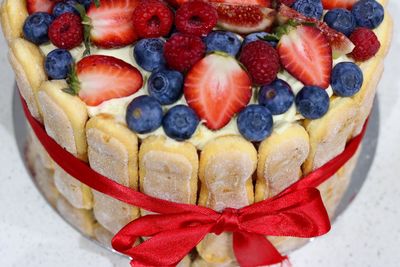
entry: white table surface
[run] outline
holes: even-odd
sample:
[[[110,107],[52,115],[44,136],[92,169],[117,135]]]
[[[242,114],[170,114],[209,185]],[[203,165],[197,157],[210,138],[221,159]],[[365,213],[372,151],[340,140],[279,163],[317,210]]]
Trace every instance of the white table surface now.
[[[294,267],[311,267],[322,266],[327,267],[348,266],[355,267],[380,266],[391,267],[400,266],[400,92],[400,33],[395,30],[392,49],[386,61],[386,69],[379,87],[379,94],[381,118],[381,133],[375,161],[371,169],[368,179],[361,192],[343,216],[334,224],[331,232],[325,236],[318,239],[290,256]],[[0,82],[1,86],[0,109],[0,266],[60,267],[67,266],[94,266],[98,267],[115,266],[128,266],[128,261],[101,248],[80,236],[55,213],[39,194],[27,174],[18,153],[13,132],[11,107],[14,78],[7,60],[7,47],[2,37],[0,37]],[[400,2],[391,0],[389,8],[395,19],[395,29],[400,28]]]

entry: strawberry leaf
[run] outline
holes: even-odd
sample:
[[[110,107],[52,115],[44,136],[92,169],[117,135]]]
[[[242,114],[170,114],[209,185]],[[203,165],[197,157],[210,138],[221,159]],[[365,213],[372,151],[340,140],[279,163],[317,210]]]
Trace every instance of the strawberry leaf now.
[[[87,56],[91,54],[91,44],[90,33],[92,29],[90,18],[87,16],[85,7],[83,5],[79,4],[78,4],[75,6],[79,13],[81,17],[83,26],[84,26],[84,40],[85,50],[83,53],[83,57]],[[97,2],[100,4],[98,1],[100,0],[96,1],[95,0],[95,4]]]
[[[62,91],[71,95],[78,95],[80,90],[80,82],[77,75],[76,67],[73,64],[70,69],[70,72],[66,80],[69,86],[69,87],[62,90]]]
[[[97,8],[100,7],[100,0],[94,0],[94,3]]]

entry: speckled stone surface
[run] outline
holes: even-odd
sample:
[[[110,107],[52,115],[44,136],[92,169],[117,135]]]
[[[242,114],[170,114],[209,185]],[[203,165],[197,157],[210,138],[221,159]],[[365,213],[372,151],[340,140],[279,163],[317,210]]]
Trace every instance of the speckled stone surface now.
[[[332,231],[327,235],[318,239],[290,256],[294,267],[332,267],[343,266],[359,267],[378,266],[393,267],[400,266],[400,105],[400,32],[395,29],[400,29],[400,1],[391,0],[389,9],[395,19],[394,38],[391,51],[386,61],[386,69],[379,87],[379,95],[381,119],[381,133],[375,161],[371,169],[368,179],[361,192],[345,213],[333,226]],[[0,84],[1,89],[0,106],[0,257],[0,266],[60,267],[81,266],[90,267],[129,266],[127,260],[103,249],[83,238],[68,225],[50,208],[37,191],[27,174],[18,153],[13,134],[11,107],[12,100],[13,74],[8,64],[4,39],[0,37]]]

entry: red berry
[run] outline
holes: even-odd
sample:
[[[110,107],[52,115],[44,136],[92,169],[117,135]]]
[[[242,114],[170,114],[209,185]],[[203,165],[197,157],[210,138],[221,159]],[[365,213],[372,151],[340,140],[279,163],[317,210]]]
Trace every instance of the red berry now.
[[[164,55],[169,66],[170,67],[179,71],[183,72],[188,70],[199,60],[204,57],[205,53],[206,47],[201,38],[196,36],[178,33],[172,36],[166,43],[164,47]]]
[[[60,16],[53,21],[49,28],[49,38],[53,44],[59,48],[66,49],[72,49],[78,46],[82,43],[83,39],[83,26],[81,22],[81,18],[77,15],[73,13],[65,13]]]
[[[218,19],[218,14],[215,8],[211,5],[205,2],[199,1],[194,1],[185,3],[177,10],[176,14],[175,23],[177,28],[180,32],[189,34],[199,36],[207,35],[217,25]]]
[[[275,80],[280,69],[280,65],[279,56],[276,50],[270,45],[262,41],[256,41],[250,43],[244,47],[242,51],[239,59],[247,69],[253,79],[253,83],[260,85],[269,84]]]
[[[290,7],[291,6],[297,1],[295,0],[281,0],[279,1],[282,5],[283,4]]]
[[[159,37],[167,35],[170,31],[173,23],[174,17],[173,13],[169,7],[163,3],[157,0],[153,0],[149,1],[144,1],[140,4],[136,8],[133,15],[133,21],[135,26],[136,32],[139,37],[146,38],[152,38]]]
[[[373,31],[367,28],[357,28],[350,36],[350,40],[354,43],[355,47],[350,55],[357,61],[365,61],[371,58],[376,55],[379,50],[381,45],[377,37]]]

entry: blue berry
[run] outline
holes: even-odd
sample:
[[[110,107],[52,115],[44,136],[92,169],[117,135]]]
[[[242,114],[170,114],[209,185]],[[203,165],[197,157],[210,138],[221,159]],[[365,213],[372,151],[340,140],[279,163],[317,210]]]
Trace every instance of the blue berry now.
[[[190,107],[183,105],[177,105],[172,108],[168,111],[164,117],[162,122],[163,128],[165,132],[169,137],[179,141],[190,139],[196,130],[198,125],[200,121],[198,117],[194,111]]]
[[[161,126],[162,122],[163,112],[160,104],[155,98],[148,96],[143,95],[136,98],[128,105],[126,115],[126,121],[128,126],[131,130],[140,134],[144,134],[149,133],[154,131]]]
[[[326,13],[324,17],[324,22],[326,22],[328,26],[348,36],[353,32],[356,26],[356,21],[354,17],[350,11],[345,9],[333,9]]]
[[[81,4],[82,4],[87,10],[92,2],[92,0],[76,0]]]
[[[265,107],[261,105],[253,105],[255,104],[247,106],[243,111],[241,111],[238,116],[237,121],[238,128],[243,137],[252,142],[261,142],[266,138],[271,135],[273,127],[273,118],[271,112]]]
[[[53,22],[54,18],[53,16],[47,13],[42,12],[38,12],[30,15],[26,20],[24,24],[23,29],[24,37],[28,40],[35,44],[40,45],[49,41],[48,34],[49,27],[52,22]]]
[[[206,44],[207,48],[207,52],[209,52],[220,51],[225,52],[233,56],[236,56],[239,51],[241,46],[241,42],[237,36],[234,33],[225,31],[213,31],[205,37],[204,41]]]
[[[73,58],[68,50],[62,49],[55,49],[48,54],[45,61],[45,69],[48,76],[52,79],[64,79],[67,77],[73,63]]]
[[[166,62],[164,57],[163,50],[165,42],[163,40],[155,38],[149,39],[143,39],[138,42],[135,46],[134,51],[134,56],[136,60],[137,64],[145,70],[150,72],[158,68],[165,66],[165,62]]]
[[[174,103],[182,97],[183,91],[183,84],[184,80],[183,76],[180,72],[172,70],[164,69],[159,69],[153,72],[148,81],[148,87],[149,95],[155,98],[159,101],[161,105],[169,105]]]
[[[322,0],[298,0],[293,4],[293,8],[299,12],[300,13],[308,17],[319,19],[321,19],[323,12],[323,7],[321,1]]]
[[[363,74],[361,69],[355,64],[351,62],[343,62],[336,65],[333,69],[331,79],[331,85],[333,90],[336,95],[344,97],[349,97],[354,95],[359,92],[362,86],[363,82]]]
[[[384,9],[381,4],[374,0],[360,0],[354,4],[352,9],[352,13],[356,20],[357,26],[362,27],[373,29],[377,28],[382,22],[384,18]]]
[[[265,32],[255,32],[257,33],[252,33],[246,36],[243,42],[243,47],[248,44],[255,41],[264,40],[264,39],[273,36],[269,33]],[[271,41],[267,41],[271,46],[276,47],[278,43],[278,40],[274,41],[275,40],[269,40]]]
[[[77,3],[77,2],[73,0],[69,0],[64,2],[59,2],[54,6],[53,10],[53,14],[55,17],[59,17],[61,15],[65,13],[74,13],[78,15],[79,15],[79,13],[75,7],[75,6]]]
[[[310,119],[317,119],[323,117],[327,112],[329,108],[330,102],[329,96],[325,90],[319,87],[315,86],[305,86],[297,95],[295,101],[298,110],[305,118]]]
[[[294,102],[294,95],[290,86],[288,83],[280,79],[278,79],[268,85],[265,85],[261,87],[258,98],[260,104],[268,108],[273,115],[279,115],[285,113],[291,107]]]

